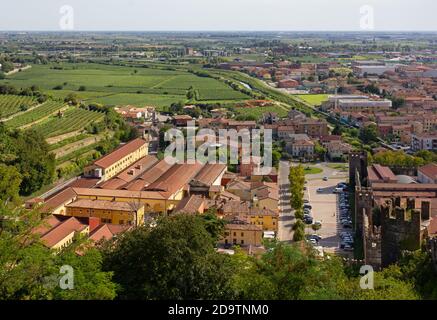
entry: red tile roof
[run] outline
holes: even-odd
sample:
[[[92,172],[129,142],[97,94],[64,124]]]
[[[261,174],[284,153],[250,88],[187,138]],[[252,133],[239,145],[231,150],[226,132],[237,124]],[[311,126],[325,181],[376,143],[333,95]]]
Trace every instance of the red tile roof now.
[[[429,164],[428,164],[419,168],[418,171],[419,171],[426,176],[433,180],[437,179],[437,164],[431,163]]]
[[[41,241],[48,247],[50,248],[54,246],[68,236],[73,232],[81,232],[88,226],[74,217],[72,217],[65,221],[66,222],[61,223],[49,231],[41,237]]]
[[[147,142],[140,138],[138,138],[120,147],[114,151],[107,155],[94,162],[94,164],[98,166],[103,168],[107,168],[114,164],[116,162],[122,159],[131,153],[143,146],[147,144]]]

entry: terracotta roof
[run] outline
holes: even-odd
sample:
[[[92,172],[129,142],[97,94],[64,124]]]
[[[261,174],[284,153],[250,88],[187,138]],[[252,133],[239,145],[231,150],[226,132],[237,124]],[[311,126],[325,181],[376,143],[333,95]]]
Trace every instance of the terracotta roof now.
[[[245,201],[233,200],[229,201],[227,201],[223,206],[223,212],[225,215],[230,214],[248,214],[249,212],[249,203]]]
[[[87,228],[88,226],[74,217],[72,217],[65,221],[66,222],[61,223],[49,231],[41,237],[41,241],[48,247],[51,248],[57,244],[72,233],[75,232],[80,232]]]
[[[200,213],[201,208],[205,203],[205,199],[202,197],[198,195],[191,195],[193,196],[183,198],[179,203],[175,209],[175,212],[191,213],[192,214]]]
[[[123,189],[135,191],[139,191],[145,189],[149,185],[154,182],[158,179],[175,164],[169,164],[166,160],[162,160],[157,163],[151,168],[138,177],[133,181],[126,185]]]
[[[375,164],[367,168],[369,180],[374,181],[380,181],[393,182],[397,181],[397,178],[389,167],[382,166],[378,164]]]
[[[147,155],[136,162],[125,170],[118,174],[117,177],[128,182],[132,181],[133,180],[139,175],[143,173],[149,169],[157,163],[158,163],[158,160],[156,156],[151,155]]]
[[[176,120],[192,120],[193,118],[191,116],[187,115],[176,115],[172,117]]]
[[[429,163],[431,164],[428,164],[417,169],[423,174],[431,179],[436,180],[437,178],[437,164],[433,163]]]
[[[213,184],[221,174],[223,174],[227,167],[225,164],[206,164],[195,177],[194,176],[193,182],[203,184],[208,186]]]
[[[227,184],[227,189],[233,189],[246,190],[250,190],[251,186],[249,182],[243,181],[239,179],[235,179]]]
[[[100,242],[98,241],[105,239],[105,240],[109,240],[111,239],[118,234],[126,231],[131,228],[131,226],[125,225],[103,224],[98,227],[90,234],[89,239],[95,242]]]
[[[437,217],[433,217],[430,221],[430,223],[428,227],[428,231],[429,235],[437,235]]]
[[[104,189],[109,189],[113,190],[120,189],[125,185],[126,185],[127,181],[124,180],[117,177],[116,177],[104,182],[97,187],[97,188]]]
[[[76,198],[77,194],[75,192],[73,188],[67,188],[56,194],[44,200],[45,201],[41,209],[41,212],[43,212],[47,213],[60,207],[72,201]]]
[[[162,175],[154,182],[148,186],[147,186],[145,190],[154,191],[159,191],[166,192],[172,194],[185,187],[184,186],[189,183],[194,176],[202,169],[203,165],[199,163],[194,164],[177,164],[173,166]]]
[[[138,138],[120,147],[114,151],[107,155],[94,162],[94,164],[98,166],[103,168],[107,168],[114,164],[116,162],[122,159],[131,153],[143,146],[147,144],[147,142],[140,138]]]
[[[95,209],[106,210],[116,210],[120,211],[133,212],[133,210],[130,204],[126,202],[118,202],[103,200],[78,199],[80,200],[78,200],[67,205],[66,207],[71,208]]]
[[[38,234],[41,236],[48,232],[50,230],[69,218],[69,217],[64,216],[50,215],[44,219],[41,225],[36,228],[31,232],[34,234]]]
[[[226,224],[225,228],[229,230],[238,230],[255,231],[262,231],[262,227],[258,226],[259,225],[243,224],[234,224],[230,223],[232,224]]]
[[[240,197],[227,191],[221,191],[220,195],[220,199],[232,200],[236,200],[240,201]]]
[[[146,199],[159,199],[161,200],[168,199],[168,195],[162,192],[152,191],[141,191],[119,190],[115,190],[84,188],[73,188],[74,192],[79,196],[93,196],[98,197],[121,198],[126,198],[139,199],[137,198]]]
[[[90,188],[96,186],[100,179],[92,178],[83,178],[83,177],[74,181],[67,186],[69,187],[86,188]]]

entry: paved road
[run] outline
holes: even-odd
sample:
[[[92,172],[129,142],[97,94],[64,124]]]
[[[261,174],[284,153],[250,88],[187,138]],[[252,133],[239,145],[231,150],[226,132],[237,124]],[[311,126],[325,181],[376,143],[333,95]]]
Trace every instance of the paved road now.
[[[286,242],[291,242],[292,238],[292,227],[294,222],[294,218],[293,211],[290,204],[290,198],[291,194],[289,191],[289,182],[288,177],[289,173],[289,169],[290,163],[283,161],[280,162],[279,171],[278,181],[279,187],[279,211],[278,234],[278,240]]]

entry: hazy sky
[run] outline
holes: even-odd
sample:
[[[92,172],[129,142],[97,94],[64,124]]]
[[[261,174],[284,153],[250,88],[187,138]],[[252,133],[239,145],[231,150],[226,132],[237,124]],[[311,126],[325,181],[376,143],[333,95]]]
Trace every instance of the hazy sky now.
[[[364,14],[359,12],[361,7],[367,5],[373,8],[374,31],[437,31],[437,0],[431,0],[37,0],[2,0],[0,12],[0,30],[61,30],[60,24],[61,18],[60,8],[68,4],[74,11],[74,30],[119,30],[123,31],[136,30],[142,31],[169,30],[185,31],[206,30],[245,30],[249,31],[262,30],[319,30],[323,31],[342,30],[363,30],[359,25]]]

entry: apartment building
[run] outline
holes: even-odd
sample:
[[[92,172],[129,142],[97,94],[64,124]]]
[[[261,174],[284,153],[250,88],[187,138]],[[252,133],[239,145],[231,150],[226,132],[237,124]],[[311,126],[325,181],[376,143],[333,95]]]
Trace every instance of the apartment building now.
[[[219,242],[220,244],[229,245],[252,246],[262,246],[263,228],[258,225],[238,223],[229,223],[231,224],[226,224],[223,238]]]
[[[84,169],[84,175],[87,177],[99,178],[103,181],[107,181],[118,174],[131,165],[148,154],[148,144],[145,140],[138,138],[124,145],[107,155],[97,160],[91,165]]]
[[[427,150],[432,151],[436,151],[437,149],[437,133],[423,133],[421,134],[413,134],[412,137],[411,143],[411,147],[413,151]]]
[[[66,206],[66,215],[76,217],[95,217],[100,219],[104,223],[123,225],[129,225],[136,226],[144,224],[144,205],[140,202],[119,202],[104,200],[83,199],[79,199],[67,205]]]

